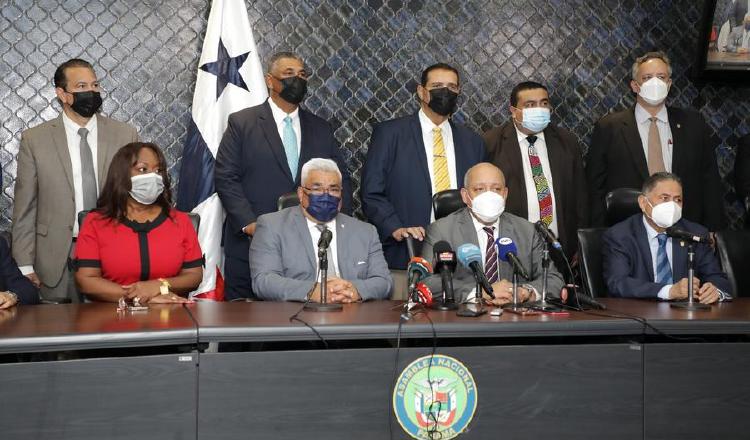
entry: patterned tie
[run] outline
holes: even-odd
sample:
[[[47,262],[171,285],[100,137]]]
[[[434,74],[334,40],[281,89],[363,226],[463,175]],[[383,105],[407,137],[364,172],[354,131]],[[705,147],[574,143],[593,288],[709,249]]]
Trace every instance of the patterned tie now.
[[[328,278],[335,277],[333,276],[338,276],[338,272],[337,267],[335,260],[331,256],[331,250],[330,245],[326,250],[326,254],[328,262]],[[329,228],[324,224],[316,224],[316,228],[322,233]]]
[[[528,154],[532,172],[532,177],[535,184],[540,211],[540,218],[548,228],[552,222],[553,216],[552,207],[552,197],[548,182],[545,176],[540,159],[534,146],[537,136],[531,135],[526,138],[529,143]]]
[[[289,116],[284,117],[283,138],[282,139],[288,163],[292,177],[296,180],[299,158],[299,154],[297,146],[297,138],[292,123],[292,118]]]
[[[662,146],[657,123],[658,119],[655,117],[648,118],[651,122],[649,126],[648,139],[648,154],[647,163],[649,175],[651,175],[657,172],[661,172],[666,171],[663,157]]]
[[[79,144],[81,167],[83,202],[83,210],[90,210],[96,208],[97,200],[97,192],[96,177],[94,169],[92,152],[87,140],[88,130],[85,128],[81,128],[77,131],[81,139]]]
[[[448,170],[447,158],[443,141],[442,132],[438,126],[433,129],[433,168],[435,187],[435,193],[445,190],[450,189],[450,180]]]
[[[657,235],[659,247],[658,246],[656,265],[656,282],[662,284],[673,284],[672,270],[667,255],[666,245],[668,237],[663,233]]]
[[[497,250],[495,245],[494,232],[495,226],[491,227],[484,227],[483,229],[487,235],[487,244],[485,254],[485,275],[490,284],[497,282],[498,278],[498,273]]]

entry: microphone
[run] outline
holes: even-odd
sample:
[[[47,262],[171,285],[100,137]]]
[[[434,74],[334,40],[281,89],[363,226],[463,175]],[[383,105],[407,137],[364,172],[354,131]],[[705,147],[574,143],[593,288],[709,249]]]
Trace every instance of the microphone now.
[[[530,278],[527,272],[520,261],[517,256],[517,248],[514,242],[509,237],[501,237],[496,240],[495,244],[497,247],[499,258],[506,262],[510,262],[514,268],[524,279],[529,280]]]
[[[419,304],[420,303],[429,306],[432,304],[433,300],[432,292],[427,285],[421,282],[417,282],[415,288],[416,293],[415,298]]]
[[[434,269],[435,273],[440,273],[444,295],[442,303],[443,307],[451,303],[450,308],[455,308],[452,274],[455,270],[456,266],[456,255],[447,241],[439,241],[433,246],[434,256]]]
[[[471,243],[467,243],[458,247],[457,252],[458,261],[465,267],[469,269],[473,272],[476,282],[493,298],[495,298],[492,287],[486,277],[482,265],[482,255],[478,246]],[[477,292],[478,297],[481,296],[479,292]]]
[[[418,283],[432,273],[433,269],[431,264],[423,258],[419,257],[413,257],[408,264],[407,269],[409,280],[409,292],[413,291]]]
[[[667,228],[666,231],[667,236],[674,238],[691,242],[696,243],[710,244],[710,240],[708,237],[697,235],[691,232],[681,229],[677,228],[673,227]]]
[[[320,250],[325,250],[329,247],[331,240],[332,242],[333,235],[329,228],[328,230],[327,228],[322,231],[319,239],[317,245]]]
[[[552,248],[562,251],[562,247],[560,243],[554,235],[544,223],[541,220],[534,223],[534,226],[537,231]]]
[[[606,310],[606,306],[603,304],[597,301],[591,297],[583,293],[575,292],[576,298],[580,304],[584,304],[594,309],[601,310]]]

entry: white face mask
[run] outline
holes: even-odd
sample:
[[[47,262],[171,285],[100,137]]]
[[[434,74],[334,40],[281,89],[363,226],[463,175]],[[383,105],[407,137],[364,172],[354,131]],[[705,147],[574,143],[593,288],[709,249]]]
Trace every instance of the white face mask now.
[[[505,207],[505,201],[503,196],[493,191],[485,191],[477,196],[472,200],[471,209],[473,213],[481,222],[489,224],[495,222],[504,211]]]
[[[654,77],[641,84],[639,94],[649,105],[657,105],[662,103],[666,98],[668,93],[669,87],[666,82],[658,78]]]
[[[681,219],[682,207],[673,201],[664,202],[656,205],[657,206],[651,205],[651,202],[647,200],[650,206],[652,206],[651,220],[658,226],[665,229],[671,227]]]
[[[131,177],[131,190],[129,193],[132,198],[141,204],[150,205],[154,203],[162,193],[164,189],[164,185],[162,176],[156,173],[149,173]]]

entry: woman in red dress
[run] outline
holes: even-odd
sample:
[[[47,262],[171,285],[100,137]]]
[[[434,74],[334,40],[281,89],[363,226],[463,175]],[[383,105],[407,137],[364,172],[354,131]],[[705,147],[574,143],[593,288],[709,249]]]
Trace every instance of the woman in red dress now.
[[[186,295],[200,284],[202,277],[202,254],[195,231],[188,215],[173,208],[169,176],[166,169],[166,160],[160,149],[155,144],[135,142],[124,146],[114,156],[95,210],[86,216],[77,239],[75,255],[76,272],[75,277],[79,290],[91,300],[117,302],[121,297],[141,304],[152,303],[176,303],[187,302]]]

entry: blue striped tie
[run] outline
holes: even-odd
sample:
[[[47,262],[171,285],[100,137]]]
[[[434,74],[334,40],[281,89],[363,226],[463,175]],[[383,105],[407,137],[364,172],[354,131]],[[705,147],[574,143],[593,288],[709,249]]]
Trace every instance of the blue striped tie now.
[[[672,272],[670,264],[667,256],[666,245],[668,237],[663,233],[657,235],[659,247],[658,246],[656,265],[656,282],[662,284],[673,284]]]
[[[293,127],[291,117],[286,116],[283,121],[284,122],[283,133],[283,143],[288,163],[293,180],[296,179],[297,170],[298,168],[299,154],[297,146],[297,141],[296,134]]]

